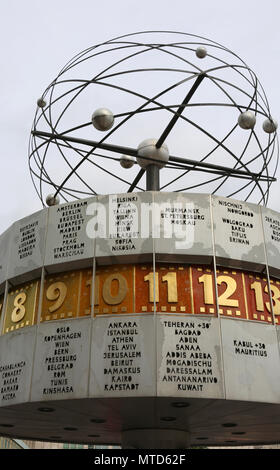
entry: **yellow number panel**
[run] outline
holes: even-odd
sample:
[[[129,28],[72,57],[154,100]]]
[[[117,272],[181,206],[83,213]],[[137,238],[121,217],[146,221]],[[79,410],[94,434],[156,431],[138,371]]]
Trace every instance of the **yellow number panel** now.
[[[116,267],[99,267],[96,269],[94,292],[95,290],[94,309],[95,314],[108,314],[112,313],[116,314],[129,313],[134,313],[134,265],[120,265]]]
[[[1,295],[0,298],[0,320],[1,320],[3,308],[4,299],[4,295]]]
[[[35,322],[38,308],[38,304],[40,281],[36,279],[36,281],[31,282],[10,290],[7,297],[7,302],[4,322],[3,333],[7,333],[26,326],[32,326]]]
[[[45,278],[43,294],[42,306],[41,321],[48,321],[52,320],[72,318],[78,316],[80,287],[80,281],[81,271],[75,271],[73,272],[69,272],[56,275],[49,275]]]

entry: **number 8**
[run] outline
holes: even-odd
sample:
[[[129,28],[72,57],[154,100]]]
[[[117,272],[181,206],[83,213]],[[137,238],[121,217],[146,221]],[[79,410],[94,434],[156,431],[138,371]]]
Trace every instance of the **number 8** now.
[[[14,308],[12,312],[11,317],[12,322],[16,323],[20,321],[24,318],[26,312],[25,309],[24,305],[23,305],[26,300],[27,295],[23,292],[21,292],[15,297],[14,302]]]

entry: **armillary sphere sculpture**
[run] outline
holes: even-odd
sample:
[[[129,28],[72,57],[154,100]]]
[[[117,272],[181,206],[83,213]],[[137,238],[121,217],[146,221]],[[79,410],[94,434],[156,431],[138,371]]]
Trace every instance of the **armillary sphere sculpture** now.
[[[125,448],[180,449],[203,443],[208,446],[269,444],[280,440],[280,213],[266,207],[271,185],[276,179],[278,156],[277,124],[263,89],[254,73],[236,54],[214,41],[190,34],[167,31],[148,31],[121,36],[84,50],[68,62],[39,98],[30,138],[29,162],[32,179],[44,208],[13,223],[0,237],[0,434],[39,440],[119,445]]]
[[[202,190],[209,193],[250,200],[266,205],[271,184],[275,180],[278,158],[277,123],[272,117],[266,95],[255,74],[237,55],[216,42],[196,35],[166,31],[153,31],[124,35],[86,49],[69,61],[46,89],[39,100],[31,134],[29,160],[31,175],[37,192],[43,204],[52,205],[61,198],[61,202],[111,191],[164,190],[177,192]],[[143,188],[142,177],[146,172],[146,184]]]

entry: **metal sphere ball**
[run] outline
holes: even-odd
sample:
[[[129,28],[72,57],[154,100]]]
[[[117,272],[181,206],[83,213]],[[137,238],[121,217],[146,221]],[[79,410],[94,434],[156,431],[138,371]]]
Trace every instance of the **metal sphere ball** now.
[[[114,116],[112,112],[109,109],[105,108],[99,108],[93,113],[92,117],[92,121],[93,125],[96,129],[102,131],[106,131],[113,127],[114,121]]]
[[[240,114],[238,119],[238,123],[241,128],[246,130],[255,128],[254,127],[256,122],[256,118],[253,112],[249,111],[247,111]]]
[[[275,132],[277,130],[278,124],[276,120],[272,119],[266,119],[263,123],[263,130],[267,133],[269,134]]]
[[[207,49],[205,47],[201,46],[199,46],[196,50],[196,56],[201,59],[206,57],[207,53]]]
[[[156,147],[157,139],[146,139],[138,146],[137,157],[137,162],[142,168],[146,168],[148,165],[153,164],[157,165],[159,168],[163,168],[169,160],[169,153],[168,148],[166,144],[164,144],[159,148]]]
[[[46,102],[43,98],[39,98],[37,101],[37,103],[38,107],[43,108],[45,107],[47,103]]]
[[[123,168],[128,169],[132,167],[133,167],[134,163],[135,163],[135,159],[132,157],[128,155],[123,155],[120,159],[120,164]]]
[[[58,195],[54,196],[54,194],[49,194],[46,198],[46,203],[49,207],[50,206],[58,205],[60,201],[60,199]]]

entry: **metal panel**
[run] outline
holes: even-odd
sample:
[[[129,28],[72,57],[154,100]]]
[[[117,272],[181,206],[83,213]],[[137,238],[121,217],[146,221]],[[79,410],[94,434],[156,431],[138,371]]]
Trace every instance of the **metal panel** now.
[[[10,263],[8,272],[9,278],[17,277],[22,281],[29,279],[34,271],[40,271],[40,269],[43,265],[44,257],[45,242],[47,219],[48,210],[47,209],[37,212],[16,222],[13,227],[11,242],[12,249],[11,250]],[[28,276],[27,272],[33,272]]]
[[[103,263],[108,264],[112,264],[120,262],[136,262],[150,260],[153,252],[152,225],[152,206],[153,196],[151,192],[139,193],[120,194],[98,197],[98,206],[96,209],[96,219],[98,230],[96,234],[96,250],[95,255],[99,264]]]
[[[279,352],[280,350],[280,325],[278,326],[276,326],[277,342],[278,340]]]
[[[280,381],[279,354],[276,334],[276,330],[275,326],[237,320],[221,319],[222,337],[224,363],[226,394],[227,399],[265,402],[270,403],[280,403]]]
[[[11,241],[13,226],[12,226],[0,235],[0,285],[4,283],[7,280],[8,276],[9,254],[10,256]]]
[[[0,406],[6,406],[29,401],[30,388],[32,368],[36,331],[36,325],[27,329],[20,330],[0,337]]]
[[[75,267],[81,267],[86,266],[85,260],[93,257],[94,253],[94,241],[89,237],[87,233],[89,218],[87,214],[87,207],[96,198],[89,198],[55,206],[49,208],[48,230],[47,232],[46,247],[45,264],[48,268],[48,271],[61,270],[62,264],[66,265],[71,263],[71,269]],[[53,264],[58,268],[51,268]]]
[[[162,315],[157,318],[157,345],[158,367],[158,396],[187,397],[216,398],[224,398],[222,365],[220,344],[219,325],[219,320],[216,318],[196,317],[189,315]]]
[[[265,261],[264,243],[263,236],[261,218],[259,206],[227,198],[212,196],[213,218],[216,255],[218,264],[233,267],[237,267],[261,271],[264,269]]]
[[[157,255],[157,260],[171,259],[167,254],[172,254],[172,260],[178,259],[181,263],[183,259],[189,262],[207,263],[211,260],[213,253],[212,233],[210,207],[210,195],[198,194],[163,193],[159,192],[154,194],[155,210],[154,224],[155,228],[159,232],[155,238],[155,251]]]
[[[31,401],[43,401],[76,398],[82,398],[87,396],[88,381],[89,359],[90,334],[91,330],[91,319],[76,319],[78,320],[49,322],[40,325],[38,329],[36,349],[35,354],[34,371],[32,380]]]
[[[265,208],[261,208],[262,217],[264,230],[264,234],[266,249],[268,266],[270,267],[270,271],[272,275],[280,276],[280,215],[278,212]]]
[[[153,316],[148,315],[144,316],[129,316],[121,317],[119,315],[115,317],[97,317],[94,321],[91,367],[90,396],[101,397],[126,397],[154,396],[156,388],[155,365],[155,349],[154,320]]]

